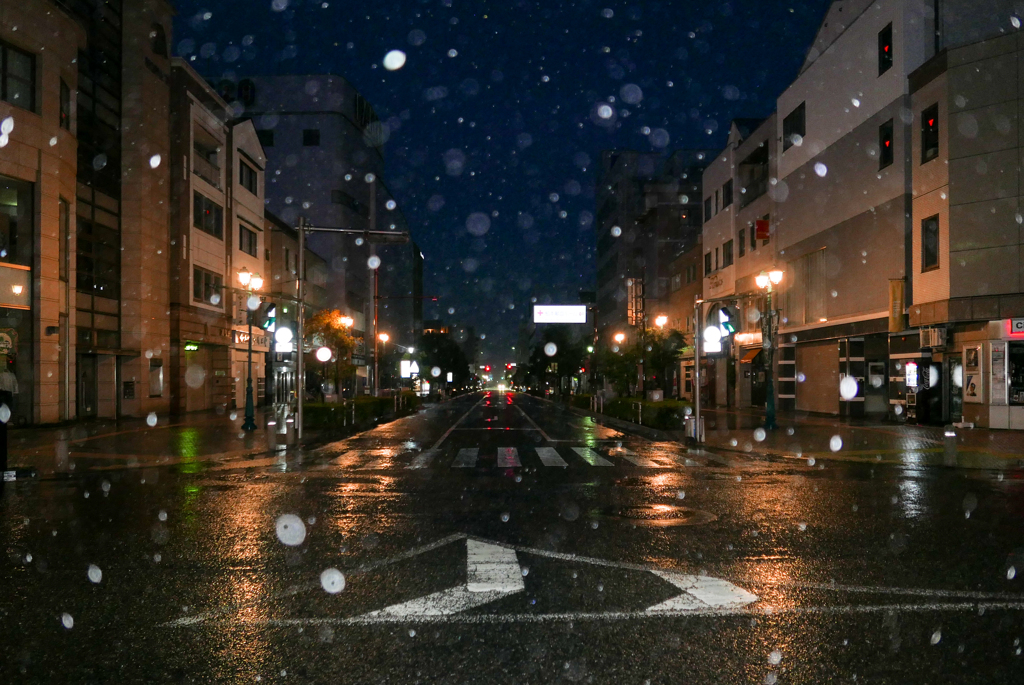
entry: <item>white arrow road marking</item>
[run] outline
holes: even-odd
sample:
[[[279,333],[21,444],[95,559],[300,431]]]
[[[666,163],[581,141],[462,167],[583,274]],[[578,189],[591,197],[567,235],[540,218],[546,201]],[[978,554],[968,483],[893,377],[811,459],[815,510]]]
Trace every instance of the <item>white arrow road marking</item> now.
[[[428,468],[439,452],[438,450],[429,449],[417,455],[413,460],[411,464],[406,467],[406,469],[421,469]]]
[[[478,459],[479,448],[464,448],[459,450],[456,459],[452,464],[452,468],[470,468],[475,467]]]
[[[467,582],[463,585],[364,614],[361,618],[367,619],[374,618],[385,620],[392,618],[428,617],[449,616],[496,600],[523,590],[525,586],[515,550],[510,548],[485,543],[467,538]]]
[[[559,456],[556,449],[551,447],[540,447],[535,448],[539,458],[545,466],[552,467],[567,467],[568,464]]]
[[[666,468],[666,467],[645,457],[640,457],[634,452],[626,448],[619,448],[611,450],[613,453],[640,467],[647,468]]]
[[[689,575],[671,571],[652,570],[651,573],[667,581],[684,592],[681,594],[648,608],[647,612],[654,613],[688,611],[706,611],[710,609],[737,609],[756,601],[758,597],[725,580],[707,576]]]
[[[498,449],[497,454],[497,467],[504,468],[521,467],[521,463],[518,456],[518,452],[516,448],[503,447]]]
[[[613,463],[605,459],[588,447],[573,447],[573,451],[574,451],[592,466],[613,466]]]

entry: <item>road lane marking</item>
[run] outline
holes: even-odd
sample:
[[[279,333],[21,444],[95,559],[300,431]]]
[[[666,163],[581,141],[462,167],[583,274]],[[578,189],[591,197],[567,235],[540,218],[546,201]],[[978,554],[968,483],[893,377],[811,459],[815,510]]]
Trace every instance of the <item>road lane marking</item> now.
[[[614,448],[610,451],[635,465],[644,468],[667,468],[660,464],[645,457],[641,457],[634,452],[626,448]]]
[[[393,619],[403,620],[436,617],[446,617],[496,600],[525,589],[525,585],[515,550],[473,539],[467,539],[466,584],[364,614],[360,618],[387,621]]]
[[[512,405],[519,411],[535,430],[537,430],[545,441],[551,441],[551,438],[547,435],[545,431],[539,427],[536,423],[519,405]]]
[[[448,437],[453,430],[478,406],[483,403],[488,396],[484,395],[464,414],[450,427],[447,430],[433,446],[433,449],[437,449]]]
[[[479,448],[465,448],[460,449],[455,460],[452,464],[452,468],[470,468],[475,467],[478,459]]]
[[[539,447],[535,449],[540,459],[545,466],[552,467],[567,467],[568,464],[559,456],[556,449],[551,447]]]
[[[470,592],[517,592],[523,590],[525,586],[515,549],[487,543],[473,539],[467,539],[467,587]]]
[[[519,459],[517,449],[513,447],[502,447],[497,449],[497,466],[500,468],[506,468],[521,467],[522,465]]]
[[[404,468],[409,469],[424,469],[429,467],[433,460],[438,455],[438,450],[433,449],[429,449],[417,455],[409,465]]]
[[[581,457],[592,466],[613,466],[613,463],[605,459],[588,447],[573,447],[572,449]]]

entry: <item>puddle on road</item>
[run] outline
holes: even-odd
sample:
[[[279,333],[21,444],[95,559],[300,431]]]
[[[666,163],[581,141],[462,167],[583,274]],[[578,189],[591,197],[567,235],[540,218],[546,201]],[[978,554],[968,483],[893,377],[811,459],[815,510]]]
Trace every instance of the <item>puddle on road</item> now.
[[[601,518],[614,519],[654,527],[662,527],[688,525],[700,525],[716,521],[718,517],[709,512],[671,505],[654,504],[650,505],[622,506],[607,507],[601,510]]]

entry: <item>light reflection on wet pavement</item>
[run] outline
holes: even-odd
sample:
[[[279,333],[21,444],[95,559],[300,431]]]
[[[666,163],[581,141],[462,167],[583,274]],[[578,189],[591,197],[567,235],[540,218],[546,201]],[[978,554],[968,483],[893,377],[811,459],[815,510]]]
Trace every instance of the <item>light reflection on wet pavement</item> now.
[[[310,682],[580,681],[605,682],[764,682],[769,673],[786,682],[919,682],[941,678],[1007,683],[1020,668],[1019,642],[1024,599],[1015,570],[1024,566],[1019,530],[1024,488],[1014,473],[866,463],[765,460],[730,454],[731,467],[670,442],[653,442],[612,430],[547,403],[515,395],[511,405],[467,397],[318,449],[225,462],[206,459],[164,467],[84,469],[71,478],[46,478],[7,485],[0,500],[0,535],[5,553],[0,573],[0,620],[10,637],[0,643],[0,679],[4,682],[120,681],[141,682],[280,681],[291,677]],[[460,587],[472,572],[465,536],[492,546],[511,545],[522,582],[485,605],[437,617],[409,614],[394,623],[375,623],[365,615]],[[644,613],[680,592],[651,569],[720,579],[757,596],[752,603],[721,608],[705,595],[705,610],[689,615]],[[304,532],[298,545],[285,544],[274,525],[284,514],[298,515]],[[321,588],[320,573],[330,567],[345,573],[346,589],[332,595]],[[496,468],[498,447],[516,447],[521,468]],[[571,448],[587,446],[613,465],[592,467]],[[553,447],[567,466],[544,466],[535,447]],[[478,449],[472,468],[451,468],[460,449]],[[424,468],[406,468],[433,448],[437,451]],[[86,575],[90,563],[103,570],[99,584]],[[60,622],[65,612],[74,618],[70,630]]]

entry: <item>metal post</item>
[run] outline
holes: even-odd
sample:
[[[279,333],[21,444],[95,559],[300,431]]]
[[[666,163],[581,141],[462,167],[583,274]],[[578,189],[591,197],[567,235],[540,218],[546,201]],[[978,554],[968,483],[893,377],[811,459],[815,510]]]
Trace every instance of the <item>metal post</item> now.
[[[247,377],[245,403],[245,416],[242,428],[247,431],[252,431],[256,429],[256,425],[254,419],[254,406],[252,384],[252,311],[248,305],[248,300],[251,295],[251,290],[246,299],[245,306],[247,312],[248,334],[247,359]]]
[[[297,292],[298,305],[297,328],[296,365],[298,380],[297,419],[296,431],[297,439],[301,442],[303,435],[303,408],[305,387],[304,352],[304,279],[305,257],[305,237],[306,221],[304,217],[300,217],[298,229],[299,255],[298,259]]]
[[[774,339],[775,335],[774,331],[775,313],[772,307],[772,293],[771,284],[769,283],[767,294],[767,325],[763,329],[767,344],[765,348],[766,356],[766,389],[767,393],[766,408],[765,429],[774,429],[778,427],[776,421],[776,411],[774,391],[773,370]]]
[[[694,344],[694,415],[695,427],[694,434],[696,444],[702,442],[701,425],[701,353],[702,325],[702,313],[703,303],[699,296],[695,296],[695,304],[694,311],[695,321]]]
[[[379,265],[373,272],[373,356],[374,360],[373,383],[373,396],[378,397],[379,393],[378,335]],[[371,231],[376,230],[376,192],[375,187],[376,177],[374,176],[370,183],[369,212],[369,226]],[[376,256],[375,244],[371,242],[370,247],[371,256]]]

